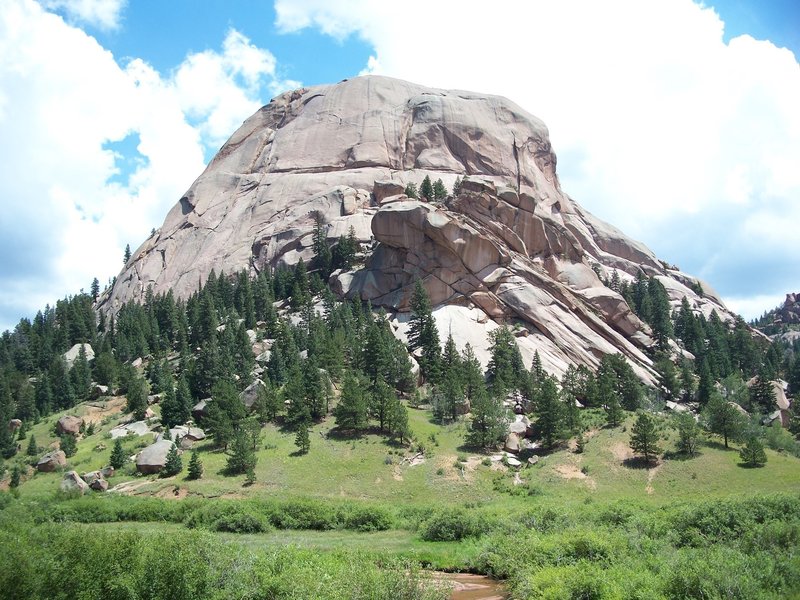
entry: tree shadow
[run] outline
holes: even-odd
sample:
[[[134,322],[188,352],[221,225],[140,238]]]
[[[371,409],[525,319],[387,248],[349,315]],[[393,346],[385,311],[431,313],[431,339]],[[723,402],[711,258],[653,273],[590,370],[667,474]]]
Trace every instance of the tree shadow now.
[[[692,455],[684,452],[674,451],[666,451],[663,455],[663,460],[679,461],[683,462],[691,460],[698,457],[702,456],[702,452],[696,452]]]
[[[723,443],[711,440],[703,442],[706,447],[715,449],[723,451],[733,451],[734,449],[730,447],[725,447]]]
[[[298,449],[293,452],[290,453],[289,456],[295,458],[303,456],[306,456],[308,453],[308,451],[304,451],[300,449]]]
[[[744,469],[757,469],[765,467],[765,463],[755,464],[747,463],[743,462],[739,462],[738,461],[737,466]]]
[[[646,461],[644,457],[640,456],[636,456],[622,460],[623,465],[627,468],[634,469],[649,469],[657,465],[657,461],[649,460],[651,461]]]

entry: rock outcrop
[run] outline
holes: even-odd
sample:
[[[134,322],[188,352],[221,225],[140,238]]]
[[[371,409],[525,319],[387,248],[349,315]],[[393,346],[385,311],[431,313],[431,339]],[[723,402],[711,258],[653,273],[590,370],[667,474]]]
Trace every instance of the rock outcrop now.
[[[36,466],[38,471],[43,472],[52,472],[67,466],[66,454],[60,450],[56,450],[47,453],[40,458]]]
[[[65,415],[58,419],[56,426],[56,429],[59,435],[66,435],[79,436],[80,430],[84,423],[83,419],[81,417],[72,415]]]
[[[710,287],[658,260],[650,250],[585,211],[561,190],[547,129],[541,121],[507,99],[467,92],[432,89],[385,77],[369,76],[281,94],[247,120],[225,145],[167,216],[165,222],[134,254],[102,301],[103,308],[114,313],[127,300],[142,297],[149,285],[157,293],[171,289],[179,297],[188,297],[211,272],[257,271],[312,259],[312,231],[316,214],[322,217],[329,242],[352,230],[368,256],[361,270],[335,274],[332,283],[342,296],[358,296],[388,310],[398,335],[404,335],[405,314],[414,280],[422,278],[435,306],[438,325],[459,321],[461,327],[452,329],[458,345],[480,337],[476,351],[485,363],[486,335],[499,322],[514,322],[520,330],[519,344],[527,361],[537,349],[547,370],[558,375],[571,363],[596,367],[603,354],[622,352],[643,380],[653,382],[652,364],[645,351],[653,342],[650,330],[632,312],[622,297],[601,282],[614,273],[631,282],[641,272],[660,279],[676,307],[685,295],[698,313],[716,310],[724,320],[732,318]],[[460,192],[439,203],[420,202],[404,196],[407,183],[419,184],[426,175],[450,188],[461,179]]]
[[[152,474],[160,472],[166,463],[167,456],[174,443],[172,440],[161,440],[143,449],[138,455],[136,459],[136,466],[138,471],[143,474]]]

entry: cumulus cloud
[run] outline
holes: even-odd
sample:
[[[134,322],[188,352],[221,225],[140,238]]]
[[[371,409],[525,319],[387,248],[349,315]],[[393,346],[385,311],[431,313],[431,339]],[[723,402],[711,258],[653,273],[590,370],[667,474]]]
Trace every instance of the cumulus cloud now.
[[[128,0],[41,0],[42,5],[47,9],[63,11],[70,20],[85,23],[99,28],[103,30],[113,30],[119,27],[121,16]]]
[[[12,327],[18,318],[81,288],[88,289],[93,276],[104,282],[119,271],[126,242],[134,248],[161,222],[169,209],[202,171],[208,151],[216,150],[228,135],[260,106],[260,98],[272,89],[291,84],[276,78],[274,57],[234,30],[229,31],[219,52],[210,50],[189,56],[169,74],[162,74],[138,58],[121,65],[93,38],[31,0],[8,0],[0,14],[0,174],[0,257],[0,329]],[[120,178],[119,154],[108,146],[131,136],[137,139],[138,160],[131,172]]]
[[[800,110],[800,66],[792,52],[745,35],[723,42],[724,23],[713,10],[686,0],[640,2],[636,0],[535,2],[498,1],[490,6],[478,1],[440,2],[407,1],[400,11],[393,4],[355,0],[333,3],[320,0],[276,0],[277,26],[287,33],[311,27],[339,39],[356,34],[375,48],[365,70],[439,87],[468,89],[507,96],[548,123],[564,190],[589,210],[651,246],[661,257],[707,279],[727,297],[776,297],[800,286],[800,268],[792,232],[800,218]]]

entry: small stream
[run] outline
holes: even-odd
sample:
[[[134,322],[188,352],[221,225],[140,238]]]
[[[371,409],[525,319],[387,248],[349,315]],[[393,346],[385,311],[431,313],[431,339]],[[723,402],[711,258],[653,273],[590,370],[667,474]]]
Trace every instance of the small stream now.
[[[449,583],[454,588],[449,600],[507,600],[509,597],[508,592],[503,583],[485,576],[465,573],[451,573],[439,572],[435,574],[436,578]]]

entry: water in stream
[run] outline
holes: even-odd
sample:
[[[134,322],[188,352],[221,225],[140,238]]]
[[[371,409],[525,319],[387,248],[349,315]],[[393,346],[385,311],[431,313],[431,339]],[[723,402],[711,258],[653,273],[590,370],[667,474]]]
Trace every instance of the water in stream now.
[[[501,582],[484,576],[464,573],[438,573],[437,577],[449,583],[453,589],[450,600],[505,600],[509,598],[508,592]]]

